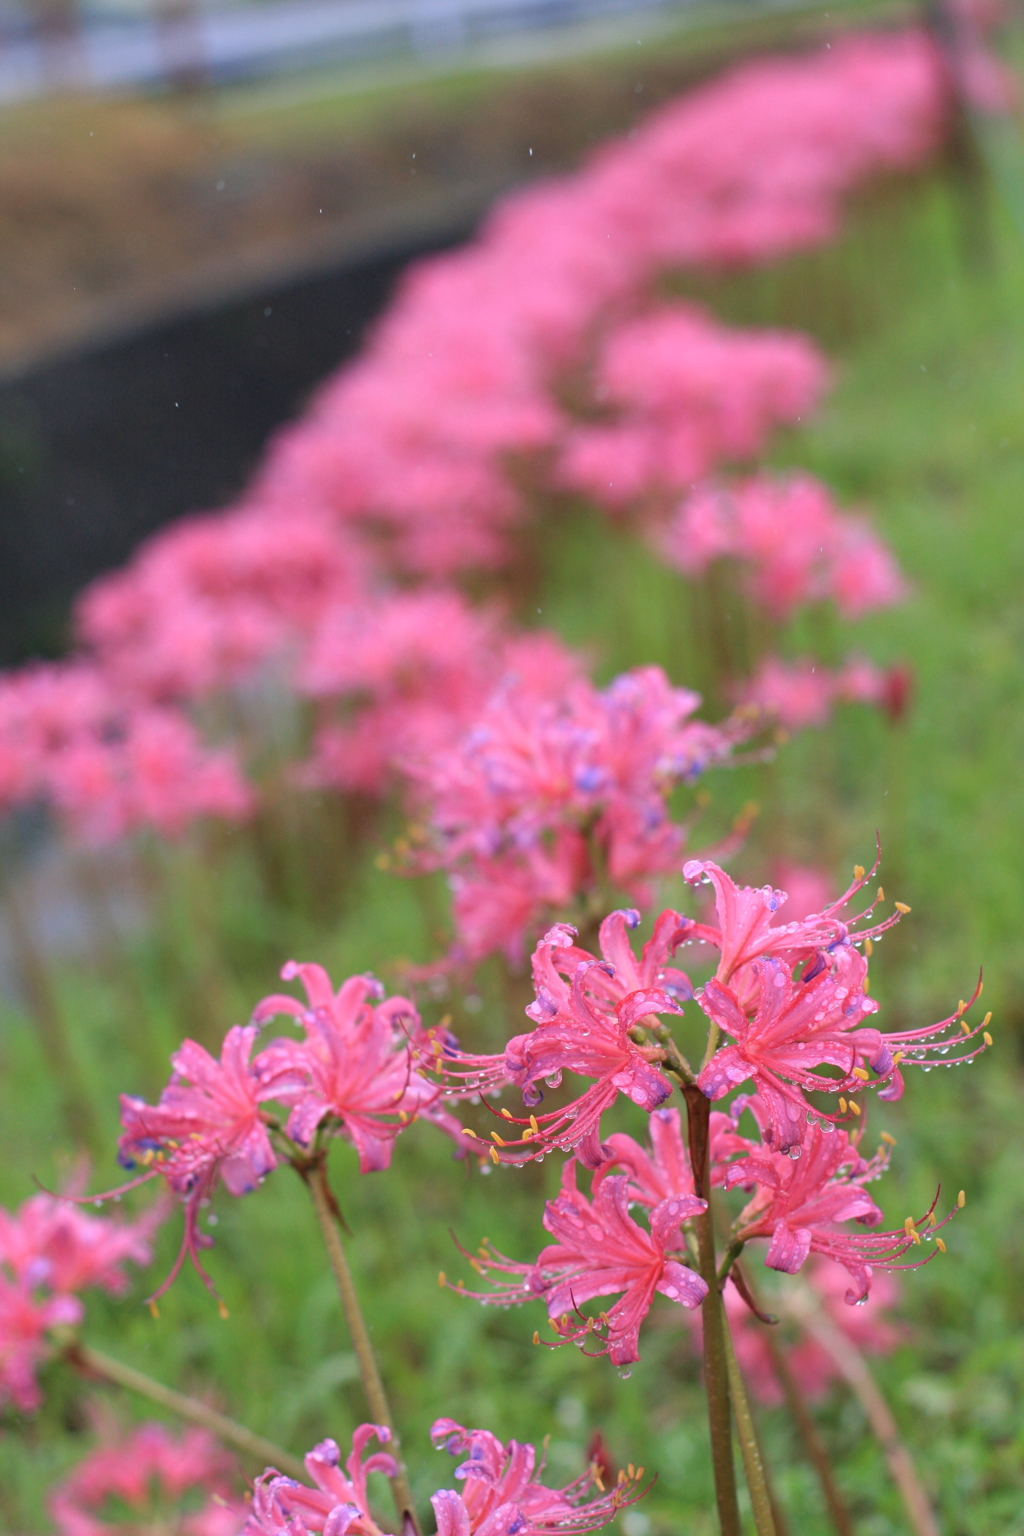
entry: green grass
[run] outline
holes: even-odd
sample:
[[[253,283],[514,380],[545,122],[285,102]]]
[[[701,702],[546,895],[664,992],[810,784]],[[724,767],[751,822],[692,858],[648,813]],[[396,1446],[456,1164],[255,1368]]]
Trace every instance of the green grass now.
[[[893,613],[818,638],[837,652],[855,644],[880,661],[908,660],[917,679],[911,715],[897,727],[860,707],[783,747],[773,768],[720,773],[695,840],[710,839],[748,797],[762,802],[762,818],[736,869],[760,881],[777,846],[845,871],[883,836],[885,885],[915,912],[878,950],[872,985],[889,1018],[928,1020],[955,1007],[983,961],[997,1048],[974,1068],[913,1077],[902,1105],[870,1111],[873,1129],[890,1128],[900,1144],[880,1197],[895,1221],[927,1205],[937,1183],[969,1193],[945,1257],[905,1282],[906,1344],[877,1367],[949,1536],[1008,1536],[1024,1532],[1024,1300],[1021,1293],[1024,1172],[1019,1020],[1024,1013],[1024,790],[1020,766],[1024,752],[1024,252],[997,209],[991,214],[988,255],[967,260],[957,199],[936,177],[878,193],[853,212],[848,236],[834,248],[760,274],[700,284],[700,295],[728,319],[801,325],[818,335],[836,361],[837,386],[816,421],[778,445],[776,462],[802,464],[825,477],[847,502],[867,505],[913,581],[912,599]],[[529,1344],[537,1313],[488,1311],[437,1288],[436,1271],[461,1272],[446,1229],[529,1258],[538,1250],[541,1200],[558,1168],[468,1172],[424,1126],[400,1141],[390,1173],[359,1178],[350,1149],[335,1148],[332,1176],[354,1234],[351,1251],[421,1502],[447,1475],[425,1432],[438,1413],[529,1440],[550,1435],[549,1464],[558,1479],[576,1474],[591,1430],[601,1427],[618,1459],[642,1461],[659,1479],[642,1508],[654,1533],[715,1530],[702,1395],[687,1332],[668,1303],[655,1308],[642,1337],[643,1360],[624,1381],[604,1362]],[[122,955],[63,969],[58,990],[84,1078],[112,1147],[118,1091],[156,1092],[166,1051],[187,1031],[212,1041],[274,985],[275,968],[290,954],[393,977],[397,957],[427,959],[441,899],[378,870],[373,856],[395,829],[390,812],[335,841],[338,872],[317,898],[282,900],[249,839],[229,840],[202,860],[182,851],[160,877],[165,917]],[[328,1433],[342,1440],[363,1414],[360,1391],[307,1200],[298,1181],[284,1169],[242,1202],[221,1195],[211,1268],[231,1308],[224,1322],[193,1275],[182,1275],[155,1322],[139,1304],[141,1281],[128,1301],[90,1300],[88,1332],[97,1345],[171,1383],[210,1393],[231,1413],[297,1451]],[[683,587],[631,537],[577,511],[544,528],[540,621],[595,649],[600,672],[659,660],[682,682],[699,675]],[[105,1396],[124,1419],[147,1414],[146,1406],[79,1382],[55,1365],[45,1374],[46,1405],[34,1421],[11,1420],[0,1437],[0,1527],[14,1534],[45,1531],[44,1489],[89,1446],[87,1400]],[[60,1126],[58,1099],[28,1018],[7,1009],[0,1034],[0,1197],[11,1205],[57,1175],[71,1153]],[[820,1414],[861,1534],[895,1536],[907,1527],[880,1455],[854,1404],[838,1392]],[[815,1536],[828,1530],[816,1487],[781,1413],[761,1414],[768,1455],[795,1534]],[[466,1036],[497,1041],[514,1026],[503,1010],[523,988],[490,966],[474,984],[485,1005],[478,1017],[448,999]],[[98,1187],[116,1177],[108,1152],[94,1168]],[[157,1267],[169,1264],[177,1234],[167,1230]]]

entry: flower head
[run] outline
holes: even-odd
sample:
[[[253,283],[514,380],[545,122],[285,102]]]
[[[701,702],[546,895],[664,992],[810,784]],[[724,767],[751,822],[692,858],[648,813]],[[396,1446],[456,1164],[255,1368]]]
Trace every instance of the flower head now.
[[[120,1530],[175,1536],[236,1536],[246,1512],[243,1502],[232,1494],[233,1458],[226,1454],[207,1431],[191,1427],[176,1438],[159,1424],[149,1422],[116,1443],[97,1446],[50,1494],[49,1509],[60,1536],[116,1536]],[[131,1512],[130,1528],[101,1517],[106,1500],[117,1500]],[[193,1506],[197,1494],[203,1499],[200,1508],[181,1508],[169,1520],[167,1506],[188,1495]],[[153,1510],[153,1493],[158,1497],[160,1508]]]
[[[377,1450],[367,1454],[368,1443],[375,1438],[384,1447],[391,1441],[391,1430],[384,1425],[363,1424],[354,1432],[351,1452],[342,1465],[339,1445],[330,1438],[319,1443],[304,1459],[313,1488],[269,1469],[255,1482],[250,1513],[240,1536],[312,1536],[313,1532],[331,1536],[382,1536],[370,1510],[367,1483],[368,1474],[376,1471],[390,1477],[397,1475],[397,1463],[389,1451]]]
[[[431,1497],[439,1536],[554,1536],[558,1533],[594,1531],[609,1523],[621,1509],[635,1501],[643,1469],[621,1477],[617,1485],[602,1496],[586,1501],[599,1479],[593,1469],[561,1489],[550,1489],[538,1480],[544,1464],[538,1465],[534,1446],[512,1440],[505,1445],[487,1430],[467,1430],[450,1418],[440,1418],[432,1425],[431,1440],[454,1456],[465,1455],[467,1459],[455,1469],[455,1476],[462,1484],[461,1490],[442,1490]]]
[[[262,1096],[290,1106],[286,1133],[302,1147],[308,1146],[320,1124],[333,1120],[357,1148],[362,1172],[388,1167],[395,1138],[416,1113],[437,1099],[439,1093],[415,1071],[412,1041],[421,1024],[413,1004],[401,996],[385,1000],[382,987],[372,976],[352,975],[335,991],[326,971],[320,965],[287,963],[281,973],[284,980],[301,979],[308,997],[306,1005],[287,995],[272,995],[259,1002],[252,1017],[260,1025],[276,1015],[287,1014],[303,1023],[305,1040],[278,1039],[262,1050],[253,1064]]]
[[[594,1339],[597,1353],[608,1354],[614,1364],[624,1366],[639,1358],[638,1334],[657,1292],[690,1309],[701,1304],[708,1289],[702,1277],[686,1265],[681,1224],[706,1209],[706,1203],[691,1194],[670,1195],[649,1210],[649,1230],[638,1225],[629,1214],[631,1198],[629,1179],[623,1175],[608,1176],[596,1183],[591,1202],[577,1189],[575,1158],[564,1164],[560,1194],[545,1206],[543,1225],[555,1241],[543,1250],[534,1264],[517,1263],[485,1245],[471,1261],[481,1275],[517,1276],[517,1283],[501,1282],[489,1293],[467,1293],[486,1303],[504,1305],[543,1300],[560,1343]],[[620,1299],[595,1319],[580,1312],[581,1303],[620,1293]]]

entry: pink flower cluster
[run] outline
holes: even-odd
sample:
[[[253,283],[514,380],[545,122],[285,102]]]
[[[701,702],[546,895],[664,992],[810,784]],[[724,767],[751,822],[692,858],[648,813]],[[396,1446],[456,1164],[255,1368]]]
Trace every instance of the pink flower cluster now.
[[[808,338],[776,332],[730,331],[718,325],[693,306],[662,306],[612,328],[604,338],[591,383],[596,420],[578,422],[565,432],[556,475],[561,486],[581,491],[614,510],[636,504],[653,511],[724,461],[749,458],[762,450],[772,426],[795,423],[814,409],[826,381],[825,362]]]
[[[314,699],[314,748],[293,783],[378,793],[395,767],[449,742],[472,718],[506,670],[528,665],[492,615],[475,612],[451,591],[392,591],[386,571],[432,580],[507,560],[533,490],[582,489],[613,508],[628,504],[663,513],[695,478],[760,450],[771,428],[810,411],[826,380],[823,359],[805,337],[724,329],[692,306],[653,303],[653,280],[668,267],[758,261],[833,234],[842,193],[873,170],[917,165],[939,140],[946,89],[941,59],[923,31],[847,37],[808,57],[746,64],[658,112],[626,139],[602,148],[580,172],[504,198],[469,246],[413,265],[361,357],[328,381],[305,416],[278,436],[241,504],[223,513],[192,517],[149,539],[125,569],[95,583],[78,605],[79,657],[66,665],[13,674],[0,683],[0,809],[39,800],[53,806],[74,835],[104,842],[146,825],[173,836],[197,816],[244,817],[259,793],[241,774],[259,775],[260,728],[239,692],[260,677],[287,700]],[[784,493],[739,489],[733,500],[790,501],[759,519],[793,524],[766,566],[746,534],[736,550],[778,611],[821,594],[820,512],[797,483]],[[846,613],[897,597],[901,581],[890,556],[863,526],[832,516],[826,586]],[[229,692],[232,698],[205,718],[229,725],[233,753],[205,746],[186,707]],[[683,508],[670,541],[674,559],[691,560],[693,511]],[[803,539],[805,568],[791,593],[780,570]]]
[[[49,1352],[48,1335],[53,1327],[78,1325],[85,1313],[78,1292],[96,1286],[116,1295],[125,1291],[129,1283],[122,1266],[129,1260],[142,1267],[152,1260],[152,1238],[165,1210],[159,1205],[134,1223],[87,1216],[67,1201],[40,1192],[13,1212],[0,1208],[0,1408],[10,1405],[24,1413],[35,1411],[41,1401],[36,1371]]]
[[[719,920],[713,925],[664,911],[638,961],[627,937],[640,914],[614,913],[601,924],[601,959],[574,946],[574,930],[559,924],[534,951],[535,1002],[526,1010],[536,1026],[496,1056],[463,1054],[452,1041],[432,1040],[431,1068],[450,1097],[491,1093],[509,1083],[521,1088],[528,1115],[516,1117],[505,1109],[489,1150],[493,1161],[520,1163],[559,1147],[595,1173],[590,1202],[576,1188],[574,1162],[568,1166],[560,1196],[546,1207],[545,1227],[557,1241],[532,1264],[520,1264],[484,1248],[472,1262],[479,1271],[517,1277],[480,1298],[507,1303],[543,1297],[562,1339],[591,1333],[620,1365],[636,1358],[638,1327],[658,1289],[691,1307],[701,1300],[699,1276],[682,1281],[676,1269],[690,1261],[680,1228],[700,1210],[674,1111],[662,1108],[685,1064],[667,1048],[672,1042],[659,1016],[676,1014],[693,998],[710,1023],[710,1057],[694,1082],[713,1102],[748,1084],[755,1090],[735,1100],[730,1113],[712,1115],[712,1182],[751,1193],[733,1231],[737,1244],[765,1239],[768,1266],[795,1274],[813,1252],[841,1263],[851,1275],[850,1303],[868,1295],[873,1270],[890,1268],[938,1226],[931,1211],[894,1231],[848,1231],[846,1223],[875,1229],[883,1214],[865,1189],[888,1164],[884,1148],[867,1160],[843,1125],[857,1124],[862,1113],[857,1094],[870,1085],[891,1101],[903,1092],[901,1063],[928,1066],[943,1057],[947,1066],[971,1059],[989,1044],[988,1017],[972,1026],[963,1017],[979,993],[938,1025],[883,1032],[875,1023],[878,1005],[868,994],[866,949],[908,909],[874,924],[874,905],[851,917],[844,910],[870,877],[862,868],[839,900],[788,924],[775,920],[787,897],[783,891],[738,886],[716,863],[693,860],[683,868],[688,881],[712,885]],[[651,1115],[651,1153],[620,1136],[601,1141],[601,1117],[621,1095]],[[702,943],[719,956],[715,973],[699,990],[668,960],[682,944]],[[537,1114],[545,1086],[558,1089],[564,1072],[592,1081],[582,1094],[552,1111]],[[596,1319],[578,1313],[579,1301],[621,1292],[623,1300]],[[809,1093],[838,1095],[836,1110],[819,1109]],[[628,1214],[636,1202],[649,1209],[649,1232]],[[737,1129],[744,1109],[754,1116],[756,1140]]]
[[[807,660],[788,663],[775,656],[765,658],[754,677],[739,690],[742,703],[775,721],[789,731],[825,725],[837,703],[858,702],[884,706],[895,716],[895,692],[902,678],[902,670],[897,668],[884,671],[862,658],[850,657],[842,668],[832,669]]]
[[[554,1536],[599,1530],[636,1499],[643,1468],[622,1475],[614,1488],[588,1500],[587,1493],[596,1492],[600,1479],[594,1468],[562,1489],[550,1489],[539,1480],[542,1469],[533,1446],[511,1440],[506,1445],[486,1430],[468,1429],[444,1417],[432,1425],[431,1440],[454,1456],[465,1455],[467,1459],[454,1471],[463,1489],[443,1489],[431,1496],[439,1536]],[[382,1536],[369,1504],[367,1477],[372,1471],[394,1476],[398,1466],[389,1451],[365,1452],[373,1437],[386,1446],[392,1438],[387,1427],[365,1424],[355,1431],[351,1453],[342,1466],[340,1449],[334,1440],[323,1441],[305,1458],[312,1489],[269,1470],[256,1482],[250,1515],[241,1531],[245,1536]]]
[[[886,1315],[899,1298],[899,1283],[893,1275],[885,1272],[874,1275],[870,1294],[854,1308],[845,1303],[850,1277],[840,1263],[814,1256],[802,1272],[822,1310],[856,1348],[868,1354],[888,1354],[898,1345],[905,1331]],[[723,1295],[737,1358],[749,1389],[766,1405],[777,1406],[784,1401],[784,1392],[765,1338],[765,1331],[733,1284],[727,1286]],[[810,1402],[823,1400],[839,1375],[834,1358],[811,1336],[804,1335],[786,1349],[786,1362],[802,1396]],[[689,1313],[695,1344],[700,1340],[702,1315],[700,1311]]]
[[[692,783],[710,766],[728,761],[734,746],[751,732],[750,719],[741,716],[714,727],[693,718],[700,696],[673,686],[659,667],[645,667],[621,675],[602,691],[578,675],[552,689],[549,674],[510,673],[459,741],[410,768],[427,832],[419,866],[445,868],[451,878],[457,954],[471,961],[497,949],[515,957],[549,914],[606,905],[609,891],[624,892],[639,900],[649,899],[652,879],[679,865],[686,829],[670,818],[668,799],[677,783]]]
[[[381,986],[371,975],[352,976],[336,991],[322,966],[288,963],[281,972],[285,980],[300,979],[308,996],[305,1004],[286,994],[268,996],[254,1009],[253,1023],[228,1030],[218,1061],[196,1042],[187,1039],[172,1058],[173,1076],[155,1106],[122,1094],[119,1160],[128,1171],[143,1168],[126,1189],[160,1175],[185,1206],[185,1232],[178,1259],[153,1299],[170,1287],[187,1255],[212,1291],[198,1252],[213,1242],[198,1226],[199,1214],[219,1180],[234,1197],[254,1191],[283,1157],[308,1155],[320,1131],[346,1137],[356,1149],[362,1173],[387,1168],[397,1134],[416,1118],[426,1119],[453,1137],[460,1154],[468,1143],[460,1126],[441,1106],[439,1090],[414,1067],[423,1032],[414,1005],[402,997],[385,999]],[[305,1039],[275,1039],[253,1058],[252,1051],[263,1023],[282,1014],[301,1023]],[[288,1111],[283,1123],[266,1105],[279,1105]]]
[[[412,268],[361,358],[324,386],[307,417],[278,436],[257,481],[257,495],[329,509],[341,520],[390,532],[396,557],[407,570],[435,576],[506,558],[509,531],[525,510],[505,470],[510,459],[565,450],[568,475],[602,487],[600,440],[572,423],[550,386],[560,373],[579,364],[597,324],[635,306],[659,272],[674,266],[755,262],[832,237],[838,226],[841,194],[873,170],[913,167],[936,146],[943,119],[946,87],[938,54],[923,31],[848,37],[809,57],[748,63],[657,112],[626,139],[599,150],[580,173],[511,195],[498,205],[475,242],[460,251],[428,259]],[[674,425],[654,459],[633,440],[633,482],[637,461],[708,464],[721,453],[749,452],[771,420],[789,419],[798,396],[808,394],[810,349],[803,345],[804,382],[777,411],[764,392],[744,363],[738,368],[736,404],[723,395],[734,352],[757,344],[747,337],[730,338],[691,315],[677,314],[630,324],[608,343],[611,380],[624,379],[627,415],[647,361],[662,358],[661,402],[697,403],[696,419],[711,430],[702,442],[697,423]],[[664,352],[680,327],[689,327],[692,364]]]
[[[246,1505],[232,1493],[234,1463],[206,1430],[190,1428],[177,1438],[158,1423],[146,1423],[116,1443],[102,1445],[90,1453],[50,1495],[48,1510],[60,1536],[116,1536],[119,1531],[130,1531],[137,1536],[232,1536],[236,1536],[246,1515]],[[130,1526],[115,1517],[105,1518],[107,1501],[130,1510]],[[203,1499],[200,1508],[182,1507],[173,1516],[167,1507],[191,1495],[190,1507],[197,1493]]]
[[[901,601],[906,587],[891,554],[864,522],[840,513],[828,488],[808,474],[796,473],[781,477],[763,473],[732,485],[710,483],[699,488],[682,502],[659,542],[665,558],[689,576],[700,576],[715,559],[737,560],[744,568],[751,597],[778,620],[789,618],[799,605],[830,599],[844,616],[856,619],[869,611]]]
[[[49,806],[78,840],[103,843],[141,828],[150,828],[173,837],[197,817],[214,816],[234,821],[249,814],[253,797],[230,751],[208,749],[186,717],[177,710],[153,703],[133,704],[109,674],[90,662],[40,665],[0,677],[0,813],[33,802]]]

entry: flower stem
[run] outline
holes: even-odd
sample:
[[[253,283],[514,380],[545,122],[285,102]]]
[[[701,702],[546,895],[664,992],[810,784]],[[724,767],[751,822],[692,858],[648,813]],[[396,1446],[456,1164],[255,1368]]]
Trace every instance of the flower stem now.
[[[696,1195],[709,1202],[708,1209],[694,1220],[700,1272],[709,1287],[702,1309],[705,1388],[707,1393],[712,1460],[721,1536],[741,1536],[732,1445],[732,1432],[724,1308],[716,1268],[714,1229],[710,1203],[709,1130],[710,1102],[694,1084],[683,1086],[688,1112],[688,1140]]]
[[[893,1479],[899,1489],[910,1524],[916,1536],[940,1536],[939,1529],[908,1449],[902,1442],[895,1419],[862,1354],[821,1309],[812,1302],[795,1294],[790,1300],[789,1309],[805,1329],[831,1356],[843,1377],[859,1401],[887,1459]]]
[[[225,1443],[231,1445],[264,1467],[270,1465],[292,1477],[303,1478],[306,1472],[301,1460],[199,1400],[178,1392],[83,1343],[74,1340],[63,1350],[63,1358],[82,1373],[102,1378],[138,1394],[184,1419],[208,1429]]]
[[[726,1317],[725,1328],[725,1340],[729,1386],[746,1479],[750,1494],[757,1536],[778,1536],[774,1506],[765,1466],[744,1384],[740,1372]]]
[[[320,1158],[310,1166],[298,1170],[309,1188],[338,1290],[372,1420],[393,1430],[393,1419],[339,1231],[339,1211],[328,1182],[325,1158]],[[404,1529],[409,1522],[419,1532],[412,1497],[403,1461],[397,1456],[398,1472],[390,1481],[396,1508]],[[398,1451],[397,1436],[393,1442],[393,1449]]]
[[[776,1374],[781,1382],[789,1410],[795,1424],[806,1454],[816,1471],[830,1516],[838,1536],[855,1536],[852,1519],[840,1492],[824,1441],[801,1393],[788,1361],[786,1352],[770,1325],[764,1331],[763,1336]]]

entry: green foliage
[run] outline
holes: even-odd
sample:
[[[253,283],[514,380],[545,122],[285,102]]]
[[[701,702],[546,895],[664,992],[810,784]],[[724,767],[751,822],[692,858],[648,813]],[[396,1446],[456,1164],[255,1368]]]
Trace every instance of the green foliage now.
[[[910,663],[916,683],[909,717],[896,725],[861,707],[781,748],[775,764],[716,774],[693,844],[711,843],[746,799],[758,799],[762,815],[736,870],[762,881],[779,851],[835,868],[871,860],[876,826],[883,836],[885,887],[915,909],[877,953],[872,983],[889,1017],[923,1022],[953,1009],[984,961],[997,1048],[973,1068],[913,1077],[902,1105],[869,1111],[900,1143],[880,1197],[895,1221],[965,1187],[969,1203],[950,1233],[948,1254],[905,1281],[906,1344],[877,1367],[949,1536],[1024,1533],[1024,1307],[1020,1285],[1024,1191],[1018,1018],[1024,1010],[1024,789],[1019,767],[1024,751],[1024,435],[1024,252],[998,210],[987,210],[984,249],[965,249],[962,195],[944,176],[884,190],[859,206],[838,246],[756,274],[701,283],[701,295],[726,319],[801,325],[818,335],[836,360],[836,387],[819,418],[778,446],[776,462],[805,465],[871,512],[914,583],[908,604],[852,629],[822,628],[815,644]],[[350,1149],[335,1147],[331,1178],[354,1235],[349,1247],[421,1504],[449,1465],[427,1445],[427,1426],[441,1412],[519,1439],[551,1439],[547,1459],[557,1480],[577,1474],[592,1430],[603,1429],[614,1455],[657,1472],[655,1491],[625,1523],[627,1536],[715,1529],[703,1401],[688,1329],[669,1302],[656,1307],[643,1335],[643,1361],[622,1381],[607,1362],[529,1343],[541,1312],[486,1310],[437,1287],[437,1269],[472,1277],[447,1236],[451,1226],[471,1249],[484,1235],[515,1257],[538,1252],[541,1204],[558,1168],[467,1170],[428,1126],[416,1126],[399,1142],[391,1172],[360,1178]],[[444,892],[405,882],[377,866],[376,854],[401,827],[391,812],[351,818],[312,886],[291,885],[267,850],[288,840],[287,827],[151,856],[146,862],[149,922],[94,959],[55,972],[56,1001],[99,1123],[94,1187],[112,1182],[117,1092],[158,1092],[168,1051],[187,1032],[212,1044],[268,990],[287,956],[320,959],[338,975],[371,968],[397,985],[399,961],[436,955]],[[216,1196],[216,1246],[208,1261],[231,1311],[223,1322],[195,1277],[186,1271],[153,1319],[140,1304],[145,1276],[127,1301],[90,1298],[88,1333],[97,1346],[169,1383],[204,1394],[253,1428],[299,1452],[328,1433],[342,1441],[364,1414],[360,1388],[305,1190],[286,1168],[246,1200]],[[545,573],[523,609],[595,652],[600,673],[657,660],[682,682],[703,676],[687,591],[630,535],[581,510],[553,518],[538,535]],[[103,1396],[126,1421],[151,1410],[50,1367],[44,1408],[33,1421],[9,1420],[0,1436],[0,1527],[14,1534],[45,1531],[45,1488],[90,1445],[88,1401]],[[12,1205],[65,1172],[72,1153],[31,1017],[8,1007],[0,1022],[0,1199]],[[907,1528],[884,1465],[855,1405],[837,1391],[820,1418],[861,1533],[894,1536]],[[761,1413],[767,1452],[793,1531],[809,1536],[828,1530],[817,1487],[781,1411]],[[465,1038],[495,1043],[517,1027],[523,983],[491,967],[445,1002]],[[154,1274],[169,1267],[178,1235],[170,1222]]]

